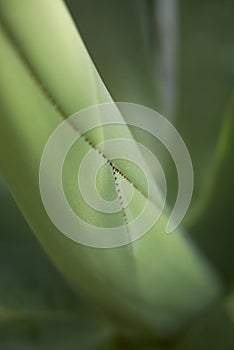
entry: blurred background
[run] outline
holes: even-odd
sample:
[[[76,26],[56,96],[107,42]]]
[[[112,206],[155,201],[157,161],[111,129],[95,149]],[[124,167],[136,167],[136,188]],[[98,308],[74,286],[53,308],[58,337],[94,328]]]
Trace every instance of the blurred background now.
[[[194,167],[195,177],[194,195],[192,205],[195,209],[213,178],[214,172],[213,164],[216,148],[233,91],[234,83],[234,0],[205,0],[201,1],[183,0],[66,0],[67,5],[94,62],[104,82],[115,100],[138,103],[153,108],[171,120],[182,136],[190,152]],[[86,307],[74,295],[42,250],[16,206],[2,179],[0,183],[0,350],[29,349],[114,349],[111,338],[111,331],[104,321],[96,320],[96,316],[86,316]],[[192,238],[220,273],[227,286],[233,286],[234,266],[234,235],[232,223],[234,192],[231,182],[234,174],[233,158],[231,157],[218,172],[217,188],[211,197],[211,205],[205,211],[196,224],[188,224],[188,230]],[[169,165],[169,185],[172,190],[176,183],[175,169]],[[224,322],[223,328],[227,331],[229,324]],[[171,191],[171,203],[175,199]],[[230,307],[233,313],[233,303]],[[221,333],[222,339],[225,333]]]

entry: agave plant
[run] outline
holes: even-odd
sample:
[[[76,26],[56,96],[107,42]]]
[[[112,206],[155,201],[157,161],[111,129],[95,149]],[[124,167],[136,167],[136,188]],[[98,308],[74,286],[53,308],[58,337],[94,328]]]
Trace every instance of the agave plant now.
[[[56,271],[38,245],[2,185],[2,196],[1,273],[0,296],[0,341],[1,349],[190,349],[207,349],[209,345],[216,349],[233,349],[234,343],[232,282],[233,278],[233,246],[231,217],[233,193],[231,182],[234,170],[232,153],[233,139],[234,104],[232,95],[233,73],[233,50],[231,33],[234,29],[230,14],[234,8],[231,1],[202,3],[161,1],[145,3],[134,1],[89,2],[81,0],[67,2],[79,29],[77,29],[65,4],[61,1],[0,0],[0,45],[1,49],[0,80],[0,114],[1,174],[22,213],[44,250],[56,266]],[[61,233],[46,212],[40,192],[39,173],[43,152],[49,139],[58,126],[66,122],[76,135],[82,128],[79,120],[74,124],[69,124],[70,116],[96,105],[118,106],[113,101],[133,102],[157,109],[173,120],[188,146],[195,169],[195,191],[190,210],[183,223],[170,236],[165,233],[176,188],[176,173],[168,159],[169,202],[158,220],[140,239],[118,247],[100,248],[80,244]],[[64,163],[63,182],[65,192],[74,212],[92,225],[108,227],[123,226],[123,236],[134,235],[134,230],[129,228],[128,219],[137,215],[148,200],[142,175],[130,161],[111,160],[108,147],[98,145],[116,135],[121,138],[128,137],[133,141],[133,153],[140,154],[137,141],[143,136],[126,125],[104,127],[101,110],[96,116],[100,126],[82,134]],[[85,204],[79,191],[73,167],[80,166],[88,151],[105,160],[97,187],[105,198],[119,201],[120,211],[116,216],[93,211]],[[132,203],[126,207],[119,188],[119,180],[125,180],[126,188],[133,187]],[[148,135],[144,135],[144,142],[164,159],[163,149]],[[57,188],[48,164],[45,174],[49,190],[56,194]],[[158,183],[153,170],[146,161],[144,166],[149,170],[151,183]],[[154,215],[159,199],[154,197],[148,213]],[[116,113],[116,121],[124,121],[124,114]],[[54,206],[60,208],[60,203],[55,194]],[[152,34],[154,27],[158,28],[156,39]],[[207,38],[198,37],[203,29]],[[201,27],[197,35],[197,17]],[[220,47],[224,38],[225,44],[220,54]],[[182,34],[177,33],[180,22]],[[177,87],[178,75],[181,87]],[[177,43],[180,37],[180,52]],[[59,143],[55,155],[59,153]]]

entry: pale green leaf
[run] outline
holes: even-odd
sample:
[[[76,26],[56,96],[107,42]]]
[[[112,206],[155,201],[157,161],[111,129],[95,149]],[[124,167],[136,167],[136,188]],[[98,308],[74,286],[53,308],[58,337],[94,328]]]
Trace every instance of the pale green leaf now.
[[[50,0],[19,2],[15,0],[7,1],[0,1],[0,8],[2,16],[0,38],[1,53],[0,66],[0,76],[2,88],[0,92],[1,116],[0,143],[1,171],[15,197],[19,206],[42,245],[46,251],[73,287],[84,299],[97,306],[108,315],[119,331],[123,333],[141,332],[164,338],[178,331],[193,315],[202,310],[220,293],[220,284],[213,272],[182,231],[177,230],[172,236],[164,235],[168,217],[164,212],[160,219],[142,239],[130,245],[112,249],[99,249],[83,246],[67,238],[57,230],[48,217],[43,206],[39,190],[39,165],[43,149],[50,135],[61,122],[74,112],[97,103],[112,101],[97,72],[63,3]],[[64,174],[64,186],[76,211],[80,209],[87,220],[92,219],[76,192],[69,174],[82,159],[82,155],[88,150],[95,152],[95,143],[113,136],[114,128],[106,129],[99,127],[81,139],[79,150],[68,161],[68,175]],[[117,165],[119,175],[123,173],[129,179],[128,186],[134,183],[136,188],[141,181],[133,166],[128,162]],[[137,211],[147,200],[140,184],[140,190],[134,190],[134,199],[129,207],[130,214],[134,217]],[[95,223],[108,222],[107,216],[102,214],[95,216]],[[125,125],[118,131],[119,135],[132,137]],[[106,193],[110,191],[107,180],[101,189]],[[153,216],[157,203],[156,197],[150,209]],[[48,173],[48,180],[53,189],[53,179]],[[123,224],[123,217],[119,216],[116,221]],[[116,186],[112,186],[112,192],[116,191]],[[136,153],[140,152],[136,146]]]

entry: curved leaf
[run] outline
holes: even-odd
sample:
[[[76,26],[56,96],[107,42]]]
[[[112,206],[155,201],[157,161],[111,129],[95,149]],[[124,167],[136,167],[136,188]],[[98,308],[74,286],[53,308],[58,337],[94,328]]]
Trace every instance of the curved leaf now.
[[[44,248],[75,289],[89,302],[100,307],[101,312],[105,312],[122,332],[136,331],[152,333],[156,336],[165,337],[178,331],[192,315],[207,306],[220,293],[220,285],[212,271],[183,233],[178,231],[169,236],[164,234],[167,218],[165,212],[149,232],[140,240],[130,245],[112,249],[95,249],[77,244],[60,233],[47,216],[40,197],[38,178],[39,165],[43,149],[50,135],[65,118],[80,109],[98,103],[111,101],[111,99],[95,69],[75,28],[62,2],[43,0],[39,2],[26,0],[21,3],[15,0],[0,1],[0,8],[2,16],[0,38],[1,51],[0,76],[2,87],[0,94],[1,110],[0,149],[2,174],[6,179],[15,197],[18,204]],[[77,155],[78,159],[68,159],[68,168],[73,169],[82,159],[82,154],[88,150],[95,152],[96,142],[107,138],[114,132],[111,128],[110,135],[101,129],[83,137]],[[134,167],[129,162],[118,166],[118,175],[125,174],[130,180],[128,186],[139,179]],[[147,199],[142,195],[143,189],[135,191],[136,197],[130,209],[131,214],[136,215],[138,209]],[[76,200],[75,189],[65,175],[65,187],[71,195],[71,201],[77,211],[82,203]],[[119,131],[123,136],[130,135],[129,130],[125,127]],[[108,180],[101,189],[105,192],[110,190]],[[86,210],[82,211],[88,220],[92,219]],[[48,172],[49,183],[53,186],[53,179]],[[123,215],[116,219],[123,224]],[[154,214],[155,208],[153,204],[150,210]],[[105,224],[108,217],[102,215]],[[116,193],[116,185],[111,190]],[[107,164],[113,170],[113,164]]]

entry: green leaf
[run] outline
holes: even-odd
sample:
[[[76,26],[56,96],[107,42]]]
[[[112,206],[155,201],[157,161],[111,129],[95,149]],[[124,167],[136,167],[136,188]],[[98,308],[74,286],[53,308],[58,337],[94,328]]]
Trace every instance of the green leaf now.
[[[214,273],[184,234],[178,230],[172,235],[164,235],[168,218],[164,211],[160,219],[143,238],[130,245],[112,249],[96,249],[78,244],[64,236],[51,222],[44,209],[39,190],[39,166],[43,149],[49,137],[58,125],[71,114],[81,109],[98,103],[112,101],[97,72],[62,2],[43,0],[39,2],[26,0],[22,3],[15,0],[0,1],[0,8],[2,16],[0,38],[1,53],[0,68],[0,80],[4,88],[0,92],[1,119],[0,140],[1,171],[15,197],[18,204],[43,247],[76,291],[92,305],[98,306],[103,313],[107,314],[118,330],[123,333],[150,333],[163,338],[175,333],[194,315],[211,303],[220,292],[221,286]],[[96,152],[95,147],[98,142],[112,137],[116,130],[112,127],[106,130],[100,127],[81,138],[74,147],[78,148],[67,160],[67,168],[64,172],[64,186],[75,212],[80,211],[88,222],[93,219],[75,188],[72,173],[87,151]],[[118,176],[126,175],[128,179],[128,186],[134,185],[134,199],[129,207],[129,215],[135,217],[139,210],[147,201],[139,174],[131,162],[116,164]],[[109,186],[113,178],[112,173],[109,181],[101,182],[101,190],[106,194],[112,191],[116,196],[116,186]],[[109,224],[108,215],[97,213],[93,217],[96,224]],[[117,136],[132,136],[126,126],[118,130]],[[56,195],[56,190],[53,186],[54,179],[48,171],[48,182]],[[154,215],[157,202],[156,197],[148,212]],[[105,171],[111,171],[115,168],[109,161]],[[123,214],[116,218],[118,224],[123,224]],[[136,153],[140,154],[136,144]],[[100,115],[97,121],[102,122]],[[126,222],[124,228],[126,234]]]
[[[77,298],[53,266],[32,235],[6,188],[0,182],[0,194],[1,200],[0,223],[1,230],[0,239],[0,349],[5,350],[22,349],[26,350],[43,349],[76,349],[80,347],[84,349],[98,349],[111,337],[111,330],[105,321],[90,312]]]

